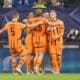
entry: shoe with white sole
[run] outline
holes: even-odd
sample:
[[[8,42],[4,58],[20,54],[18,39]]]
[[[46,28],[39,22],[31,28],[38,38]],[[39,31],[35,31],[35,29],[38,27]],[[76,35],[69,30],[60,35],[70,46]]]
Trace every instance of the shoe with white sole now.
[[[16,68],[16,70],[19,74],[23,74],[22,70],[20,68]]]

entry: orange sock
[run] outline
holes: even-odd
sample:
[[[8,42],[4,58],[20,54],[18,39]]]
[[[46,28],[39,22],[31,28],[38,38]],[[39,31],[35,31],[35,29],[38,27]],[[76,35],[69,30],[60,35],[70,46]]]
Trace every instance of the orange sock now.
[[[51,60],[52,67],[55,71],[56,72],[60,71],[59,70],[57,59],[55,54],[51,56],[51,58],[52,62]]]
[[[61,55],[58,55],[57,57],[58,67],[60,72],[61,64],[61,58],[62,60]]]
[[[12,69],[13,73],[16,73],[16,68],[17,64],[16,66],[17,62],[17,55],[16,54],[12,54]]]
[[[26,61],[27,55],[23,54],[23,56],[21,56],[21,58],[17,67],[18,68],[20,68],[21,69],[23,65]]]
[[[16,62],[17,64],[16,60],[12,60],[12,69],[13,73],[16,73]]]
[[[30,55],[28,53],[27,57],[28,55],[27,59],[26,64],[26,73],[31,71],[31,64]]]

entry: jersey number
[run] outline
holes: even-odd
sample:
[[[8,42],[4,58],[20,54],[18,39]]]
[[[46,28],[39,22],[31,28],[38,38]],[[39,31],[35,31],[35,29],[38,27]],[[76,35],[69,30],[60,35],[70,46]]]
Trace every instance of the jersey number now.
[[[14,36],[15,34],[14,27],[11,27],[11,35]]]

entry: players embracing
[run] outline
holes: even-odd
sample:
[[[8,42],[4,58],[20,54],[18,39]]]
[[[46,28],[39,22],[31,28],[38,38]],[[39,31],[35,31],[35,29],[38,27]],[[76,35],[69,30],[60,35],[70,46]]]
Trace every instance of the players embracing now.
[[[40,74],[39,69],[41,67],[42,67],[44,71],[44,61],[43,57],[44,59],[44,54],[47,52],[50,58],[50,64],[52,71],[55,75],[59,75],[60,73],[61,64],[62,60],[62,55],[63,41],[64,29],[64,25],[63,21],[57,18],[57,14],[55,10],[51,10],[49,14],[49,12],[44,12],[44,14],[42,9],[36,9],[35,14],[35,16],[33,12],[31,12],[28,14],[28,18],[25,23],[25,27],[22,23],[18,22],[19,16],[20,15],[16,12],[13,13],[13,17],[12,21],[8,22],[4,27],[4,28],[0,30],[0,34],[5,31],[9,32],[8,33],[9,43],[12,59],[12,63],[13,67],[12,66],[13,72],[13,74],[16,74],[16,72],[22,73],[22,72],[21,68],[24,63],[26,63],[26,72],[28,73],[32,72],[32,67],[34,67],[34,73],[36,74]],[[23,28],[25,30],[26,34],[25,42],[25,46],[22,45],[21,40],[21,36]],[[20,55],[21,57],[18,67],[17,64],[17,55]]]

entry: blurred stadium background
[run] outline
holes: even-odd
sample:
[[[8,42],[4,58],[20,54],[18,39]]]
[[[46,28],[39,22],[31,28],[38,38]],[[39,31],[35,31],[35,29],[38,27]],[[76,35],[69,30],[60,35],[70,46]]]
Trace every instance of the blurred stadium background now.
[[[63,51],[62,62],[61,72],[64,73],[80,73],[80,35],[77,36],[79,37],[75,37],[78,39],[72,40],[67,40],[68,37],[67,36],[69,33],[71,29],[78,30],[76,31],[80,32],[80,7],[79,9],[80,4],[80,0],[62,0],[58,1],[60,2],[60,5],[55,6],[51,5],[53,6],[49,5],[52,3],[48,1],[50,0],[46,0],[47,4],[46,7],[48,7],[43,10],[50,11],[51,9],[55,9],[57,11],[58,17],[64,21],[65,27],[64,43]],[[32,11],[36,10],[32,8],[35,1],[36,0],[28,0],[28,3],[26,3],[25,0],[23,0],[24,2],[18,2],[21,0],[13,0],[11,4],[13,6],[9,7],[8,8],[8,4],[5,8],[4,6],[3,8],[4,2],[5,1],[7,0],[2,1],[4,0],[0,0],[0,28],[2,28],[5,24],[6,22],[11,20],[11,16],[12,12],[16,10],[19,11],[20,15],[20,21],[23,22],[21,21],[25,18],[28,11]],[[1,34],[0,37],[0,72],[11,72],[11,58],[9,49],[7,43],[8,45],[7,40],[7,34],[5,33],[3,34]],[[45,57],[46,58],[44,58],[46,70],[49,70],[49,62],[48,58],[49,60],[47,53]],[[23,71],[25,72],[25,64],[23,67]],[[76,36],[76,35],[77,34],[73,35]],[[25,37],[25,34],[24,35]]]

